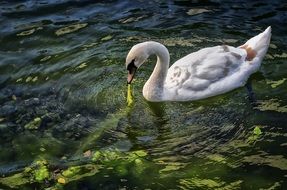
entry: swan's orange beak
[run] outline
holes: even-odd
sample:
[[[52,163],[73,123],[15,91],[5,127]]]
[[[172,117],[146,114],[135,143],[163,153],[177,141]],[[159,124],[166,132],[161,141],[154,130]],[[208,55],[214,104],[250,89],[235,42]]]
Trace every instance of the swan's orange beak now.
[[[127,82],[129,85],[132,81],[135,75],[137,68],[134,64],[134,62],[131,62],[127,67],[128,73]]]

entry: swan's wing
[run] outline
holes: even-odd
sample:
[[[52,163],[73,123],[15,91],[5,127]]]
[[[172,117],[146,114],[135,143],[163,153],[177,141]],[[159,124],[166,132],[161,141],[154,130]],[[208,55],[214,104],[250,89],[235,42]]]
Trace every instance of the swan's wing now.
[[[245,61],[246,57],[246,51],[240,48],[236,48],[229,46],[224,45],[222,46],[217,46],[200,50],[194,53],[188,55],[184,57],[176,62],[169,68],[165,85],[167,89],[176,88],[173,90],[179,90],[184,89],[194,91],[201,91],[209,87],[209,85],[215,82],[223,79],[227,77],[238,70],[240,65]]]

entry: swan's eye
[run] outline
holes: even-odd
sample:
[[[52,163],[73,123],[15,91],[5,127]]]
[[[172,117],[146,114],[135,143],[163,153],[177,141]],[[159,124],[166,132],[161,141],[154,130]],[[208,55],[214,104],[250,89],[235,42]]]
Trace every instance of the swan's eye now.
[[[137,67],[136,67],[134,61],[135,63],[135,59],[134,59],[128,64],[127,69],[130,73],[132,70],[136,68],[137,69]]]

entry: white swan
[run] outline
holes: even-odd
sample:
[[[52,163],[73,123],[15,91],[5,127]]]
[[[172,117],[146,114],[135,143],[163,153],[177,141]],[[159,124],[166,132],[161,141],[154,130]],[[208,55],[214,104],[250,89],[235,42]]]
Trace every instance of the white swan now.
[[[169,68],[169,53],[166,47],[158,42],[150,41],[137,44],[131,48],[126,58],[126,67],[128,71],[128,85],[132,82],[136,71],[146,60],[149,56],[155,54],[157,57],[157,62],[153,72],[143,88],[143,96],[149,101],[155,102],[164,101],[186,101],[197,100],[221,94],[232,90],[245,84],[249,76],[258,70],[263,58],[267,51],[270,42],[271,34],[271,27],[269,26],[265,31],[247,41],[245,44],[239,47],[234,47],[225,45],[205,48],[186,56],[177,61]]]

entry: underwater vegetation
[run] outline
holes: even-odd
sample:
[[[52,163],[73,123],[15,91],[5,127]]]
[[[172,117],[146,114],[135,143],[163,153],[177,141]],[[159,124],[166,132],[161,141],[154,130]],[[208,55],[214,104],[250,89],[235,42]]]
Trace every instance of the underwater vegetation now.
[[[0,1],[0,178],[0,189],[15,189],[28,190],[43,189],[48,190],[65,189],[69,190],[90,189],[276,189],[287,189],[287,90],[287,53],[286,2],[282,0],[274,1],[258,1],[188,1],[181,0],[167,1],[128,1],[71,1],[63,0],[49,1],[28,1]],[[262,31],[269,25],[273,27],[270,47],[258,72],[250,77],[254,97],[250,98],[245,87],[240,88],[222,95],[194,102],[174,102],[150,103],[143,98],[141,90],[154,68],[155,58],[151,57],[139,73],[132,86],[126,84],[125,56],[134,44],[150,40],[157,41],[167,46],[171,56],[171,63],[188,54],[203,48],[225,44],[236,46],[242,45],[246,40]]]

